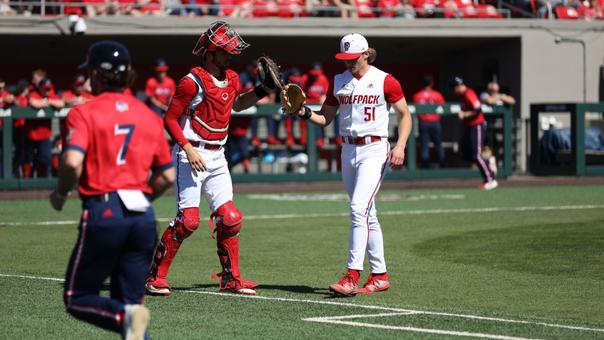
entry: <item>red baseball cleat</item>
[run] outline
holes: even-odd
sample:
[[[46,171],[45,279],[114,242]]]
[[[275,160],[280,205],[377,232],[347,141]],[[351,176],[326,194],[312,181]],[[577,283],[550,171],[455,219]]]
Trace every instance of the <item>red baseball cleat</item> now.
[[[225,284],[221,284],[220,291],[233,293],[237,294],[248,295],[256,295],[256,291],[252,289],[258,285],[254,282],[247,281],[240,279],[238,280],[234,278],[230,278]]]
[[[361,294],[368,294],[376,292],[383,291],[387,290],[390,286],[390,282],[389,281],[386,273],[381,274],[371,274],[362,288],[356,290],[356,293]]]
[[[498,187],[498,182],[495,180],[494,180],[481,184],[480,189],[485,191],[492,190]]]
[[[358,287],[359,273],[355,270],[349,269],[344,278],[343,278],[337,283],[333,284],[329,286],[329,290],[336,295],[343,296],[354,296]]]
[[[146,293],[149,295],[170,296],[172,292],[171,286],[167,283],[166,279],[154,278],[148,278],[145,285]]]

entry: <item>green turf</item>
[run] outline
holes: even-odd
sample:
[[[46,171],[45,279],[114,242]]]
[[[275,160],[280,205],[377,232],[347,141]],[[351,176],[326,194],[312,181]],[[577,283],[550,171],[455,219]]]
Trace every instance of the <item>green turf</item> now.
[[[241,267],[246,278],[260,281],[259,296],[271,298],[267,300],[211,295],[217,291],[217,282],[210,279],[211,273],[218,271],[214,240],[210,237],[203,217],[200,229],[184,243],[171,271],[170,281],[177,290],[170,298],[148,297],[146,301],[152,312],[151,336],[156,339],[248,338],[261,339],[305,338],[383,338],[436,339],[448,336],[391,329],[368,328],[366,324],[409,327],[533,338],[591,339],[604,337],[604,208],[572,209],[572,206],[604,205],[604,186],[501,188],[491,192],[469,189],[381,191],[382,199],[378,203],[392,288],[388,292],[345,299],[332,299],[326,287],[338,279],[345,266],[348,232],[347,202],[314,200],[296,201],[260,199],[241,194],[235,201],[247,218],[241,238]],[[76,235],[76,224],[40,225],[45,221],[77,221],[79,214],[79,203],[70,199],[63,214],[53,212],[44,200],[0,201],[0,273],[62,278]],[[0,339],[106,339],[111,334],[75,320],[63,312],[61,282],[0,276],[0,311]],[[427,312],[431,313],[345,319],[360,326],[302,321],[306,318],[385,313],[393,310],[373,310],[368,305]],[[168,219],[174,214],[174,197],[165,197],[155,203],[157,218]],[[577,330],[545,326],[540,323],[596,328],[603,331]],[[529,323],[515,323],[467,318],[462,315],[510,319]],[[274,214],[294,214],[287,218],[260,218]],[[358,306],[318,304],[311,301],[362,305]],[[479,208],[496,208],[493,212],[479,212]],[[166,227],[164,222],[158,226],[160,233]],[[318,217],[308,217],[310,213],[324,214]],[[280,301],[275,298],[293,299],[297,301]],[[430,213],[444,208],[449,212]]]

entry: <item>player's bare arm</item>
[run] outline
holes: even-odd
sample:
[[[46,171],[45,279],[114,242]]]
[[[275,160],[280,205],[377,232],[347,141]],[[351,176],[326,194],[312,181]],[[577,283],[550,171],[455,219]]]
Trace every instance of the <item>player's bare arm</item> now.
[[[412,119],[405,98],[402,99],[391,105],[397,114],[398,128],[398,139],[394,147],[391,152],[390,159],[390,166],[395,169],[400,168],[403,166],[405,155],[405,151],[407,140],[412,128]]]
[[[153,173],[150,179],[149,184],[152,190],[152,194],[148,197],[152,201],[162,195],[174,182],[176,178],[176,172],[174,167],[161,171]]]
[[[332,122],[336,115],[338,107],[329,105],[323,105],[319,111],[315,112],[304,106],[295,114],[304,119],[307,119],[313,123],[320,126],[327,126]]]
[[[239,112],[247,109],[257,104],[258,101],[262,99],[258,97],[254,90],[250,90],[250,91],[239,95],[235,101],[233,107],[234,112]]]
[[[460,110],[458,113],[458,116],[461,120],[469,118],[476,116],[479,112],[480,108],[479,109],[472,111],[464,111]]]
[[[150,102],[154,105],[160,108],[165,111],[166,110],[168,109],[168,106],[164,104],[158,99],[154,96],[152,97],[150,97]]]
[[[83,164],[85,156],[81,151],[73,150],[67,150],[63,153],[59,167],[58,180],[57,186],[50,196],[50,202],[53,208],[58,211],[61,211],[66,200],[70,192],[78,180],[82,172]]]

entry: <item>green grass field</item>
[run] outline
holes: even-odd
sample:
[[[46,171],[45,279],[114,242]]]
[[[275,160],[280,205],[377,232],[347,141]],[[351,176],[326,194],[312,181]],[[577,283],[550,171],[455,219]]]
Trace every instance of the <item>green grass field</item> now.
[[[149,297],[145,300],[152,313],[150,332],[153,339],[203,339],[207,338],[276,339],[345,339],[419,339],[472,337],[507,339],[604,339],[604,186],[568,186],[561,187],[500,188],[489,193],[473,189],[442,189],[380,192],[377,207],[384,234],[386,254],[392,286],[388,292],[350,298],[332,298],[326,288],[345,271],[348,233],[348,203],[342,195],[310,194],[238,195],[235,201],[244,214],[244,229],[241,236],[241,266],[245,277],[262,283],[256,298],[217,293],[217,281],[210,279],[210,274],[219,271],[214,242],[203,219],[200,229],[184,243],[172,267],[170,281],[177,291],[170,297]],[[118,337],[78,321],[66,314],[62,302],[62,281],[69,255],[77,236],[76,225],[80,210],[78,200],[70,200],[63,213],[55,213],[45,200],[17,201],[0,201],[0,339],[105,339]],[[165,197],[154,203],[161,233],[174,213],[173,197]]]

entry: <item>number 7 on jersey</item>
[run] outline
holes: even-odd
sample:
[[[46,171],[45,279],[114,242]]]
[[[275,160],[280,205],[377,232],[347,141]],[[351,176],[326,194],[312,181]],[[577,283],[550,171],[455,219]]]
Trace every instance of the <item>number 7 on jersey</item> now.
[[[123,143],[117,156],[117,165],[123,165],[126,163],[126,159],[125,159],[129,144],[131,138],[135,127],[135,125],[131,124],[125,125],[121,125],[115,124],[115,136],[126,134],[126,137]]]

